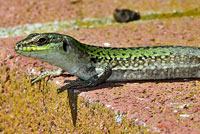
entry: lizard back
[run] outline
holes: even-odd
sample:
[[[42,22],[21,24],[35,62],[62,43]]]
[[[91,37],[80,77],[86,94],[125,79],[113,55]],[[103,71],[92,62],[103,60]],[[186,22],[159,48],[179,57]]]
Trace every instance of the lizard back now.
[[[156,46],[124,48],[100,47],[96,46],[84,45],[84,49],[88,49],[86,51],[92,58],[96,59],[97,63],[95,64],[104,64],[105,66],[109,64],[112,68],[112,74],[107,81],[119,81],[140,80],[166,79],[185,78],[200,78],[200,71],[199,73],[200,66],[200,47],[194,47],[172,46]]]

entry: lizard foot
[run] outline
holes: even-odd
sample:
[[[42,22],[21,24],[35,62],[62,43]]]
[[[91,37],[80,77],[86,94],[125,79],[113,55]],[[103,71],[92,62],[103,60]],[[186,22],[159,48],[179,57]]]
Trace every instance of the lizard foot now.
[[[41,80],[42,79],[46,78],[47,77],[51,78],[57,76],[61,75],[62,74],[62,70],[60,67],[59,69],[53,70],[45,70],[41,71],[41,73],[35,78],[31,79],[31,85],[32,85],[37,82]]]

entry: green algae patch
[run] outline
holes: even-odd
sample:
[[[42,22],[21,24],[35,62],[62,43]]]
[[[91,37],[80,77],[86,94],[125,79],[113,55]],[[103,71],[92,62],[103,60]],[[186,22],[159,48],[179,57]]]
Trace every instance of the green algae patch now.
[[[180,11],[176,11],[176,10],[172,12],[162,12],[164,13],[160,12],[162,13],[157,12],[144,14],[145,15],[141,16],[141,20],[149,20],[160,19],[164,19],[177,17],[190,16],[199,16],[200,14],[200,9],[192,9],[194,10]]]
[[[111,25],[114,23],[113,17],[109,16],[111,17],[99,18],[87,18],[80,20],[76,20],[64,21],[60,22],[56,21],[53,22],[43,23],[27,24],[20,26],[6,28],[0,27],[0,38],[16,37],[17,36],[27,35],[31,33],[36,33],[36,32],[40,33],[45,32],[55,32],[59,31],[59,32],[63,31],[72,30],[77,30],[81,28],[88,28],[101,27]]]
[[[75,133],[73,132],[80,133],[135,133],[139,132],[143,133],[147,133],[147,129],[143,127],[136,125],[124,116],[120,117],[120,123],[116,118],[116,114],[109,109],[104,107],[102,104],[95,102],[88,103],[86,99],[82,97],[78,97],[78,116],[76,124],[76,127],[73,126],[69,104],[66,92],[58,95],[56,92],[56,86],[50,83],[43,82],[31,86],[30,81],[30,77],[24,73],[19,72],[16,70],[12,70],[8,67],[4,65],[0,67],[0,126],[0,132],[7,133]]]

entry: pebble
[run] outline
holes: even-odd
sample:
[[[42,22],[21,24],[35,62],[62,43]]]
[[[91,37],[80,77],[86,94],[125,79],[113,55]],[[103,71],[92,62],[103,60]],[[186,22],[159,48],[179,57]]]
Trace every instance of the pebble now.
[[[105,41],[104,46],[110,46],[111,44],[107,42],[106,43]]]

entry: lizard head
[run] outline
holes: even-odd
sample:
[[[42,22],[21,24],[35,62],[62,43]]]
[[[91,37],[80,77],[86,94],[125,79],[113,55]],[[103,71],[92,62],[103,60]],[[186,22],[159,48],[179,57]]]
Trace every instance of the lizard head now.
[[[22,55],[30,57],[36,57],[33,55],[42,53],[42,54],[50,52],[55,51],[65,52],[66,53],[69,47],[69,46],[74,47],[75,47],[74,44],[78,44],[78,41],[71,37],[66,35],[55,33],[33,33],[29,35],[24,39],[22,40],[17,43],[16,44],[14,48],[16,52]]]
[[[86,64],[86,59],[87,57],[89,61],[89,57],[79,48],[84,45],[78,41],[70,36],[56,33],[35,33],[29,35],[24,39],[15,44],[15,48],[14,46],[15,51],[21,55],[29,57],[36,58],[40,60],[59,67],[68,72],[72,73],[72,74],[76,73],[79,68],[79,64]],[[86,57],[84,58],[81,57]]]
[[[53,65],[60,66],[58,67],[65,68],[67,71],[72,72],[71,70],[77,70],[73,67],[81,60],[76,60],[79,59],[84,56],[84,52],[80,51],[80,46],[83,44],[81,43],[75,39],[67,35],[60,34],[56,33],[34,33],[29,35],[24,39],[15,44],[15,48],[14,46],[15,51],[21,55],[25,56],[39,59],[39,60],[47,62]]]
[[[37,33],[33,33],[33,34],[28,35],[26,38],[18,42],[15,46],[15,51],[21,54],[24,52],[33,52],[46,51],[52,49],[60,49],[59,42],[62,42],[63,40],[63,35],[55,33],[40,33],[42,34]]]

